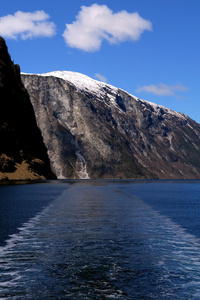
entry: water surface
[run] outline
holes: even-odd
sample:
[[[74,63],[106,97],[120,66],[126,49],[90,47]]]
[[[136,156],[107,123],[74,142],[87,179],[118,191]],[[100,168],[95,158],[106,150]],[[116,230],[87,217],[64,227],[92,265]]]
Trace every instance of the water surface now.
[[[40,184],[9,186],[0,186],[1,223],[0,232],[1,239],[0,256],[0,299],[7,299],[180,299],[200,299],[200,219],[200,182],[130,181],[63,181]]]

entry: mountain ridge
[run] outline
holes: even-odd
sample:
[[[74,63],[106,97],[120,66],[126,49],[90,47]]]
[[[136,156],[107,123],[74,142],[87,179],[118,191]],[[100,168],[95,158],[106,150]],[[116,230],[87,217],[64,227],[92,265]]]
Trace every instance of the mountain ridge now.
[[[112,85],[92,78],[84,74],[78,72],[68,71],[51,71],[53,72],[42,73],[40,74],[22,73],[22,75],[30,75],[47,76],[51,76],[66,80],[74,84],[76,88],[80,90],[82,92],[86,92],[93,93],[94,95],[103,97],[106,95],[102,93],[102,96],[99,92],[100,88],[107,87],[111,89],[117,93],[118,89],[128,94],[136,100],[139,101],[150,104],[156,108],[160,108],[165,110],[170,113],[174,114],[178,116],[189,117],[189,116],[183,113],[175,111],[166,107],[147,100],[141,99],[130,93],[124,90],[125,89],[118,88]]]

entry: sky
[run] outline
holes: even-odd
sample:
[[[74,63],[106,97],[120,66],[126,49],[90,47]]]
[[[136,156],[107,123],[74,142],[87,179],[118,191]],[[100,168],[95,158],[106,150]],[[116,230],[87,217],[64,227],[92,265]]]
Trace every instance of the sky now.
[[[159,104],[176,111],[182,112],[200,124],[200,16],[200,0],[103,0],[36,0],[32,1],[22,0],[1,0],[0,13],[0,34],[6,41],[11,58],[15,64],[19,64],[22,72],[39,74],[59,70],[79,72],[122,89],[139,98]]]

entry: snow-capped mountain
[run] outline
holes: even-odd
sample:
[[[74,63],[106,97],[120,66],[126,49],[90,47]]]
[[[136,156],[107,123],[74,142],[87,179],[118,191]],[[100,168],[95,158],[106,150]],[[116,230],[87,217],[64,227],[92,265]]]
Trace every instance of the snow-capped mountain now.
[[[51,73],[41,74],[22,74],[22,80],[28,92],[35,111],[36,119],[46,145],[53,170],[59,178],[200,178],[200,125],[185,115],[171,110],[159,105],[142,100],[122,90],[79,73],[64,71],[56,71]]]

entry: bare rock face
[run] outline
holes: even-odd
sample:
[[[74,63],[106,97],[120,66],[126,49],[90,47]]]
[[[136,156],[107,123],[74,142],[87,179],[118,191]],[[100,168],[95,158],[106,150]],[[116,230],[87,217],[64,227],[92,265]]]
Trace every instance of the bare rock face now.
[[[20,67],[12,62],[4,39],[0,37],[0,179],[34,179],[55,178],[55,175],[51,172],[50,163],[40,130],[37,126],[34,111],[27,92],[22,84],[20,76]]]
[[[29,94],[35,113],[37,122],[43,136],[53,170],[58,178],[144,178],[175,179],[195,179],[200,178],[200,125],[185,115],[137,98],[120,89],[94,80],[82,74],[70,72],[56,72],[39,75],[22,74],[22,80]]]

